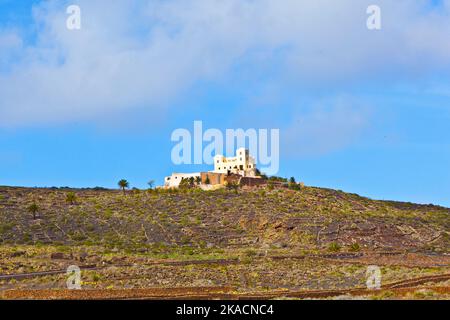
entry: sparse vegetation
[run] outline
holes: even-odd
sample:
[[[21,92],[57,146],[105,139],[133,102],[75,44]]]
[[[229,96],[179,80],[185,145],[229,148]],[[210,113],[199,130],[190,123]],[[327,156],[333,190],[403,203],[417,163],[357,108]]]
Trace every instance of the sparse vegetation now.
[[[294,190],[300,190],[300,188],[299,183],[298,185],[294,177],[292,177],[289,179],[289,183],[288,185],[289,189]]]
[[[238,193],[221,190],[202,192],[190,187],[188,193],[182,190],[157,190],[144,196],[137,189],[134,197],[122,198],[116,190],[77,190],[77,207],[66,201],[67,191],[23,189],[4,189],[0,192],[4,197],[3,203],[10,203],[8,210],[0,208],[4,213],[0,214],[0,224],[14,223],[18,228],[3,235],[4,241],[20,244],[28,233],[35,239],[38,232],[43,241],[56,241],[71,243],[82,237],[70,237],[75,231],[85,237],[84,241],[140,243],[142,239],[142,224],[147,231],[148,242],[163,240],[175,243],[181,242],[183,224],[187,226],[196,225],[195,237],[188,237],[190,244],[197,246],[196,239],[217,245],[225,245],[229,241],[245,241],[258,236],[261,242],[272,244],[284,237],[290,238],[289,246],[304,246],[308,249],[328,247],[331,242],[335,242],[351,251],[363,246],[368,250],[374,247],[395,246],[399,241],[412,248],[423,248],[435,252],[448,252],[450,245],[446,227],[449,222],[449,209],[439,207],[377,201],[332,190],[309,187],[303,189],[301,193],[285,189],[271,190],[266,189],[247,190],[243,189]],[[23,219],[23,208],[29,206],[30,198],[40,200],[39,213],[45,214],[47,220],[39,226],[39,230],[32,230]],[[377,230],[390,234],[388,238]],[[431,244],[425,239],[435,239]],[[187,185],[191,187],[191,181],[186,180]],[[181,219],[186,215],[190,220]],[[411,233],[410,225],[416,232]],[[222,221],[227,221],[224,229]],[[317,225],[321,229],[318,234]],[[229,186],[234,191],[235,186]]]
[[[349,250],[353,252],[357,252],[361,250],[359,249],[361,249],[359,244],[357,243],[353,243],[352,245],[351,243]]]
[[[337,243],[335,242],[331,242],[333,243],[330,243],[328,247],[328,251],[333,252],[339,252],[341,250],[341,246]]]
[[[225,189],[207,192],[195,188],[184,190],[157,190],[150,192],[133,191],[133,195],[124,197],[119,190],[28,189],[2,187],[0,191],[2,198],[0,205],[0,266],[5,272],[24,272],[65,268],[71,259],[85,265],[101,266],[101,270],[87,271],[84,286],[91,288],[124,287],[211,286],[210,282],[250,290],[299,287],[312,290],[360,287],[365,285],[365,274],[368,263],[383,266],[383,283],[448,272],[448,266],[450,209],[435,206],[371,200],[357,195],[328,189],[306,187],[299,192],[285,188],[270,190],[266,188],[240,189],[238,194]],[[20,280],[13,286],[33,287],[41,280],[40,287],[66,285],[58,276],[45,278]],[[440,297],[440,293],[411,292],[411,299],[426,299]],[[207,259],[220,259],[217,263],[207,265],[170,263]],[[43,219],[30,223],[30,203],[40,207],[35,210]],[[77,199],[75,207],[67,200],[68,192],[75,192]],[[383,292],[373,297],[379,299],[392,299],[392,294]],[[63,253],[64,259],[51,259],[51,253]],[[11,286],[11,282],[2,282],[0,288]],[[122,266],[117,269],[102,266]]]
[[[228,182],[226,185],[227,189],[230,190],[235,191],[233,192],[238,193],[238,191],[240,187],[240,185],[236,182]]]
[[[194,188],[195,186],[194,178],[192,177],[190,178],[183,178],[180,183],[179,185],[179,189],[182,190],[186,190]]]
[[[73,192],[69,192],[68,194],[67,192],[66,198],[66,202],[67,202],[72,205],[73,205],[77,202],[77,198],[75,193]]]
[[[272,177],[268,178],[268,180],[274,182],[279,182],[286,183],[289,181],[285,178],[276,176],[270,176]]]

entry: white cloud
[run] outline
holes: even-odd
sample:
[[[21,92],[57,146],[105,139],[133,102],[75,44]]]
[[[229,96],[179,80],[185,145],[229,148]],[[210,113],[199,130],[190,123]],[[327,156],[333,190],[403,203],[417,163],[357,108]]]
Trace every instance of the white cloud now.
[[[33,124],[61,123],[75,121],[94,121],[142,107],[158,112],[170,105],[169,101],[198,81],[216,79],[226,75],[236,64],[243,63],[256,70],[274,62],[276,54],[281,79],[292,79],[299,82],[334,83],[352,81],[367,82],[390,74],[402,78],[436,72],[449,72],[450,44],[447,40],[450,33],[449,0],[438,10],[429,9],[427,0],[376,0],[382,9],[382,30],[374,32],[366,29],[366,7],[374,1],[330,0],[258,0],[220,0],[118,1],[79,0],[82,13],[82,31],[70,31],[65,28],[66,8],[51,1],[36,8],[34,13],[39,36],[36,44],[22,44],[22,40],[0,36],[0,59],[10,67],[8,71],[0,72],[0,127],[12,127]],[[17,48],[21,48],[19,57],[16,53]],[[255,52],[260,54],[256,60]]]

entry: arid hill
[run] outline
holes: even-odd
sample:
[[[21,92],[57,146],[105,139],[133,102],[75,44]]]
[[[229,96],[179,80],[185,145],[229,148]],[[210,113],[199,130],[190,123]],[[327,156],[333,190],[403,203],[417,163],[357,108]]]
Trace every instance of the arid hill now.
[[[368,250],[398,250],[449,253],[450,209],[437,206],[373,200],[356,195],[333,190],[310,187],[305,187],[298,191],[285,189],[265,190],[222,190],[207,192],[197,190],[181,192],[131,190],[124,193],[113,190],[80,189],[76,190],[0,187],[0,243],[14,245],[24,244],[99,245],[140,249],[158,246],[188,246],[200,248],[293,248],[309,250],[351,251]],[[30,210],[30,206],[35,203],[37,207],[35,220]],[[69,193],[74,193],[76,197],[70,201]]]
[[[40,189],[0,187],[0,299],[92,299],[105,298],[124,299],[131,298],[154,299],[180,298],[215,299],[295,298],[449,299],[450,285],[450,266],[449,243],[450,209],[436,206],[372,200],[339,191],[309,187],[297,191],[288,189],[273,189],[268,185],[267,189],[202,191],[197,190],[179,191],[134,190],[126,192],[98,189]],[[82,290],[67,290],[67,268],[74,265],[81,269]],[[368,267],[376,265],[381,271],[381,290],[366,289]]]

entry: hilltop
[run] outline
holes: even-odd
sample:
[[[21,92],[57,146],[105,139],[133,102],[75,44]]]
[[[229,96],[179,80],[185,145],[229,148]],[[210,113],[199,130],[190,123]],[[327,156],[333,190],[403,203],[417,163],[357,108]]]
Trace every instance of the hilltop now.
[[[156,246],[187,246],[202,248],[208,247],[298,248],[312,250],[390,250],[404,250],[448,252],[449,246],[450,209],[438,206],[374,200],[336,190],[310,187],[305,187],[298,191],[283,189],[241,190],[237,192],[229,190],[221,190],[206,192],[198,190],[188,191],[134,190],[124,193],[115,190],[95,189],[47,189],[0,187],[0,242],[4,244],[25,244],[98,245],[141,248]],[[39,208],[36,221],[26,209],[34,202]],[[76,201],[72,205],[66,199],[69,192],[75,193]]]

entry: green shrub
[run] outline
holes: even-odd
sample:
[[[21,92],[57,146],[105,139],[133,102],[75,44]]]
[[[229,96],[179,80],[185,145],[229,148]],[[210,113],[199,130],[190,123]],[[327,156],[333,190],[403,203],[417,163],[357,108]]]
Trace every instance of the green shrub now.
[[[97,273],[94,273],[92,276],[92,280],[93,282],[97,282],[101,280],[101,275]]]
[[[72,205],[76,203],[77,202],[77,198],[75,193],[74,192],[70,192],[66,194],[66,202],[67,202]]]
[[[183,226],[188,226],[189,224],[189,218],[187,216],[183,216],[181,219],[180,224]]]
[[[357,243],[353,243],[350,247],[350,251],[355,252],[361,251],[359,250],[361,249],[359,244]]]
[[[246,264],[250,264],[252,261],[253,260],[252,257],[242,256],[244,257],[240,257],[240,259],[239,259],[241,263]]]
[[[24,233],[23,236],[23,241],[26,243],[28,243],[32,240],[32,236],[28,233]]]
[[[226,184],[226,185],[227,190],[230,190],[236,192],[234,193],[238,193],[238,191],[240,187],[240,185],[236,182],[230,182]]]
[[[338,243],[334,242],[332,243],[330,243],[328,247],[328,251],[333,252],[339,252],[341,249],[341,247]]]
[[[255,250],[249,249],[247,250],[246,250],[244,254],[245,254],[246,257],[254,257],[258,254],[257,253]]]
[[[104,213],[105,218],[111,218],[113,214],[113,211],[112,210],[108,208],[108,209],[105,210]]]
[[[8,223],[4,224],[0,224],[0,234],[5,233],[11,231],[11,229],[15,226],[11,223]]]
[[[86,236],[85,236],[82,234],[78,232],[76,232],[72,237],[73,240],[76,241],[81,241],[86,240]]]

